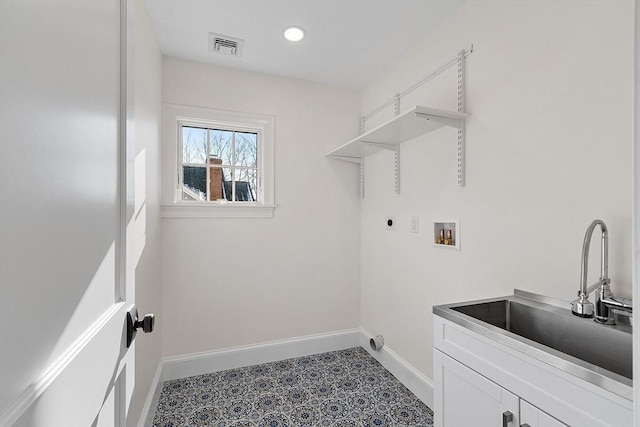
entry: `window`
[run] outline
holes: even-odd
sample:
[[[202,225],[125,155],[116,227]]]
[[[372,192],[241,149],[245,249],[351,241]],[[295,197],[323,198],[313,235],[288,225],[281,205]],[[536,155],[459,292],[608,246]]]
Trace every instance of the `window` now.
[[[258,170],[257,165],[258,149],[258,134],[254,132],[249,132],[227,129],[216,129],[197,127],[186,124],[181,124],[182,160],[182,171],[181,180],[183,201],[221,201],[254,202],[258,201]]]
[[[164,134],[165,180],[163,217],[273,217],[273,133],[274,121],[272,117],[166,104],[164,110]]]

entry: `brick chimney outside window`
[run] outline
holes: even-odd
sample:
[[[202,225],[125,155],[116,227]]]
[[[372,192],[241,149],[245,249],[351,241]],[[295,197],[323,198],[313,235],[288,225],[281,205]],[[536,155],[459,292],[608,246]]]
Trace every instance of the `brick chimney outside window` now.
[[[217,166],[209,166],[210,171],[209,178],[210,179],[209,186],[209,193],[210,201],[215,201],[220,199],[224,199],[223,184],[223,171],[221,167]],[[209,165],[222,165],[222,160],[215,156],[209,156]]]

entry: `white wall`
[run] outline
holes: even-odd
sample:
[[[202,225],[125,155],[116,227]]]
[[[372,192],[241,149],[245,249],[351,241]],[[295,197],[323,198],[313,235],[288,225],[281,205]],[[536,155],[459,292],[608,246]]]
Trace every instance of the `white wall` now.
[[[627,297],[631,295],[632,122],[633,80],[633,1],[469,1],[362,93],[362,111],[367,113],[473,43],[475,52],[467,58],[467,110],[472,114],[467,127],[467,186],[461,189],[456,186],[456,130],[445,130],[402,145],[402,193],[398,196],[393,193],[393,158],[389,152],[378,153],[366,160],[366,197],[362,204],[362,326],[372,333],[384,335],[386,344],[426,375],[432,378],[433,305],[511,294],[515,287],[568,300],[573,299],[579,287],[580,255],[584,231],[594,218],[604,219],[610,230],[610,274],[614,293]],[[439,108],[456,109],[456,70],[455,66],[402,103],[403,109],[418,104]],[[432,247],[432,218],[459,218],[461,222],[461,252]],[[597,280],[599,249],[595,238],[591,250],[590,282]],[[383,223],[386,214],[396,214],[396,232],[384,232]],[[409,234],[409,216],[420,216],[420,234]],[[375,121],[390,118],[393,111],[384,111]]]
[[[160,360],[163,317],[161,298],[161,285],[162,281],[161,261],[160,189],[161,103],[161,54],[153,32],[145,1],[135,1],[135,57],[134,61],[135,79],[135,152],[136,156],[135,169],[135,245],[137,258],[135,282],[135,301],[141,316],[147,313],[156,313],[155,331],[151,334],[139,333],[134,341],[136,353],[136,369],[134,405],[128,419],[137,420],[149,392],[152,381]]]
[[[275,116],[275,201],[278,206],[273,219],[163,219],[163,357],[258,343],[356,327],[360,326],[359,203],[356,166],[324,158],[329,149],[358,134],[359,92],[292,79],[240,71],[170,58],[163,58],[163,102]]]

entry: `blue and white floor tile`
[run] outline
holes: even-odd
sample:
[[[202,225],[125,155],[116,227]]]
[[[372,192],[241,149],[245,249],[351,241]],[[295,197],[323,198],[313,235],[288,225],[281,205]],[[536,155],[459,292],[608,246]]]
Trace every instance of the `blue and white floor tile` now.
[[[404,426],[427,427],[433,425],[433,412],[362,348],[343,350],[169,381],[164,383],[154,419],[153,427],[204,426],[229,427],[264,427],[340,426],[367,427]]]

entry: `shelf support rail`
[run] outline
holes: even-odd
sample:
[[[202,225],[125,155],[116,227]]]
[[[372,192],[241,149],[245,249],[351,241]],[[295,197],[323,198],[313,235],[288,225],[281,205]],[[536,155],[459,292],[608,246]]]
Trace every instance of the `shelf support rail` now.
[[[396,145],[394,152],[394,186],[396,194],[400,194],[400,145]],[[397,117],[400,113],[401,109],[400,108],[401,95],[399,93],[394,96],[394,115]]]
[[[360,197],[363,199],[365,196],[365,163],[363,158],[361,162],[360,161],[359,175],[360,183],[359,181],[360,187],[359,185]]]
[[[457,182],[458,186],[465,186],[466,176],[466,152],[465,148],[466,142],[466,120],[462,120],[458,129],[457,136]],[[458,112],[465,112],[466,105],[465,88],[466,73],[465,72],[465,51],[461,50],[458,55],[457,59],[458,69]]]
[[[394,166],[395,190],[396,194],[400,194],[400,145],[366,141],[360,141],[361,144],[365,144],[369,146],[376,147],[386,150],[390,151],[394,151]],[[364,198],[364,185],[362,182],[362,191],[361,193]],[[363,168],[364,162],[361,163],[361,168]],[[362,169],[362,175],[364,172]]]
[[[360,198],[364,200],[365,194],[365,163],[364,158],[360,161],[359,174],[359,190]],[[360,122],[360,134],[363,134],[365,131],[365,125],[366,125],[364,117],[361,117]]]
[[[358,164],[360,167],[360,195],[361,198],[364,198],[364,160],[358,157],[354,157],[334,155],[330,155],[329,157],[343,161]]]
[[[400,195],[400,145],[396,145],[395,147],[394,162],[394,168],[395,188],[395,193]]]

